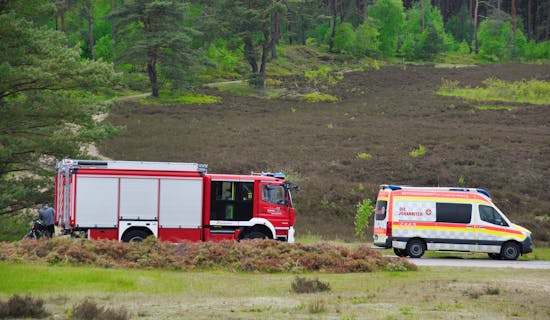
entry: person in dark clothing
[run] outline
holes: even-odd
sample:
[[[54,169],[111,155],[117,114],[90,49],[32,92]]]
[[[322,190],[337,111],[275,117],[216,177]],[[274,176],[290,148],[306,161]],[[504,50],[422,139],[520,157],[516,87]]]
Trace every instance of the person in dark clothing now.
[[[54,214],[54,209],[45,204],[39,212],[39,218],[42,222],[45,228],[46,234],[47,237],[51,238],[53,235],[55,231]]]

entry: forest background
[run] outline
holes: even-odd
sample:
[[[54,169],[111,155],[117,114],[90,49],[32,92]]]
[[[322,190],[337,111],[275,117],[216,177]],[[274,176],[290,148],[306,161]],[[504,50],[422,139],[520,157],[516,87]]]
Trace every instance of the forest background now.
[[[458,0],[454,1],[344,0],[313,1],[309,0],[206,1],[132,0],[0,0],[0,214],[5,222],[1,239],[20,239],[21,229],[28,227],[29,215],[20,213],[39,204],[52,202],[55,161],[66,157],[89,158],[87,146],[103,142],[123,133],[124,128],[107,121],[97,122],[93,116],[110,110],[111,104],[105,102],[120,96],[150,92],[152,97],[146,103],[166,102],[171,103],[212,103],[212,97],[200,93],[202,85],[209,83],[244,80],[255,93],[289,78],[300,77],[315,82],[320,81],[330,85],[338,81],[344,70],[360,67],[377,69],[384,65],[427,64],[434,63],[473,64],[517,62],[544,65],[550,57],[550,2],[543,0]],[[291,72],[282,66],[290,53],[308,56],[308,66]],[[322,197],[316,214],[344,211],[336,201],[330,203]],[[316,91],[304,96],[314,101],[329,101],[335,97]],[[356,198],[374,197],[374,191],[359,184]],[[356,156],[369,158],[368,152]],[[540,237],[547,240],[547,232]]]

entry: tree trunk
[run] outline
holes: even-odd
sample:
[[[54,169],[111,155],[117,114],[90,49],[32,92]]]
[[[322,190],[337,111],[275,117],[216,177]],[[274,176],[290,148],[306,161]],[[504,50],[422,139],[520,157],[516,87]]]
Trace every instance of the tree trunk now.
[[[472,43],[471,43],[474,38],[474,34],[473,17],[473,11],[472,13],[473,7],[473,0],[470,0],[469,3],[469,12],[470,30],[470,43],[468,44],[470,49],[470,52],[472,52]]]
[[[65,34],[66,34],[66,30],[65,15],[65,11],[66,5],[64,0],[62,2],[62,4],[60,9],[61,25],[61,31]]]
[[[474,19],[473,27],[474,29],[474,35],[473,33],[474,39],[474,50],[475,54],[478,54],[478,47],[477,30],[478,18],[478,14],[479,0],[475,0]]]
[[[252,72],[253,74],[258,73],[258,66],[257,61],[255,55],[254,48],[251,37],[247,35],[247,36],[244,37],[244,52],[245,58],[251,67],[252,68]]]
[[[113,44],[116,40],[116,28],[114,16],[111,16],[111,25],[112,31],[111,33]],[[111,14],[113,14],[115,10],[115,0],[110,0],[110,10]]]
[[[271,39],[270,43],[271,53],[271,57],[274,61],[277,57],[276,46],[280,37],[281,33],[280,34],[280,29],[279,12],[275,11],[272,15]]]
[[[94,53],[94,29],[93,8],[93,0],[90,0],[87,4],[87,9],[86,7],[87,12],[88,28],[88,36],[90,55],[91,60],[95,60]]]
[[[333,0],[331,1],[332,5],[332,26],[331,35],[329,41],[329,52],[332,52],[334,44],[335,31],[336,27],[337,15],[336,4],[337,6],[337,0]]]
[[[270,48],[270,44],[273,40],[274,39],[269,39],[270,36],[268,32],[264,32],[264,39],[262,47],[261,65],[260,66],[259,75],[256,83],[256,87],[259,88],[264,88],[265,86],[265,74],[267,63],[267,58],[269,54]]]
[[[511,13],[512,19],[513,33],[516,34],[517,26],[516,9],[516,2],[515,0],[511,0]]]
[[[154,57],[150,57],[148,62],[147,65],[148,74],[152,91],[152,96],[155,97],[159,97],[159,88],[157,76],[156,64],[156,60]]]
[[[464,41],[465,39],[466,25],[465,27],[466,19],[465,11],[466,4],[466,0],[462,0],[462,5],[460,10],[461,14],[461,20],[462,24],[461,29],[461,41]]]
[[[548,6],[547,11],[546,29],[546,36],[545,40],[547,41],[550,40],[550,6]]]
[[[421,31],[423,34],[425,27],[425,15],[424,4],[424,0],[420,0],[421,10],[421,20],[422,22]]]
[[[305,20],[303,15],[301,15],[301,41],[302,45],[306,45],[307,39],[306,35],[306,31]]]
[[[367,5],[366,0],[356,0],[356,4],[358,12],[358,20],[359,24],[363,24],[366,20],[367,14],[366,16],[367,10],[366,12]]]

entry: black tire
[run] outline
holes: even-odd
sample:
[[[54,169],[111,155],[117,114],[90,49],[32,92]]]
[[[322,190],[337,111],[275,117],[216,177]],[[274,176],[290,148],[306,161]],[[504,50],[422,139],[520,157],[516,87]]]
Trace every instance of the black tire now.
[[[507,260],[517,260],[521,252],[520,248],[518,244],[514,242],[507,242],[502,245],[500,256],[501,255],[502,259]]]
[[[406,253],[409,257],[414,258],[418,258],[422,257],[426,249],[424,243],[419,239],[411,239],[407,244],[406,249]]]
[[[241,239],[241,240],[245,240],[262,239],[267,239],[268,237],[267,235],[261,232],[257,231],[250,231],[252,232],[247,232]]]
[[[495,253],[488,253],[488,255],[491,259],[495,260],[499,260],[502,259],[501,254]]]
[[[405,257],[406,255],[406,251],[404,249],[394,248],[393,247],[394,254],[399,257]]]
[[[135,229],[136,230],[131,230],[126,232],[122,238],[123,243],[124,242],[141,242],[151,235],[151,234],[143,230]]]

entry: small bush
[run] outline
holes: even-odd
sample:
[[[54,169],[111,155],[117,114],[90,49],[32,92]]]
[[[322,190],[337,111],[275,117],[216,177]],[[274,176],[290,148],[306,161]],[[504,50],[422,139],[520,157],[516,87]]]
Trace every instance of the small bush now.
[[[372,158],[372,154],[363,152],[361,153],[357,153],[356,156],[357,159],[368,159]]]
[[[311,103],[322,102],[337,102],[338,98],[332,95],[328,94],[318,93],[315,92],[313,93],[304,94],[301,99],[304,101]]]
[[[46,317],[50,315],[44,308],[44,301],[41,299],[37,299],[33,298],[29,295],[22,297],[18,295],[12,295],[7,302],[0,301],[0,318],[42,318]]]
[[[314,279],[310,279],[299,277],[297,276],[294,280],[291,285],[292,290],[296,293],[312,293],[319,292],[330,291],[330,284],[325,282],[320,281],[318,278]]]
[[[354,224],[355,228],[355,232],[358,237],[363,238],[365,237],[365,231],[368,226],[370,216],[371,216],[374,211],[374,208],[370,199],[364,199],[363,201],[357,204],[357,211],[355,216],[355,220]]]
[[[322,299],[317,298],[308,304],[308,309],[309,313],[314,314],[316,314],[321,313],[326,311],[325,301]]]
[[[498,295],[500,294],[500,290],[497,286],[496,288],[494,287],[487,287],[485,291],[486,294],[489,295]]]
[[[410,152],[409,153],[410,156],[415,158],[420,156],[424,156],[425,154],[425,148],[421,143],[417,149],[414,149]]]
[[[129,319],[129,315],[127,310],[123,307],[118,309],[112,308],[107,308],[99,306],[93,301],[89,299],[86,299],[75,305],[71,313],[71,319],[84,320],[91,320],[95,319],[100,320],[125,320]]]

